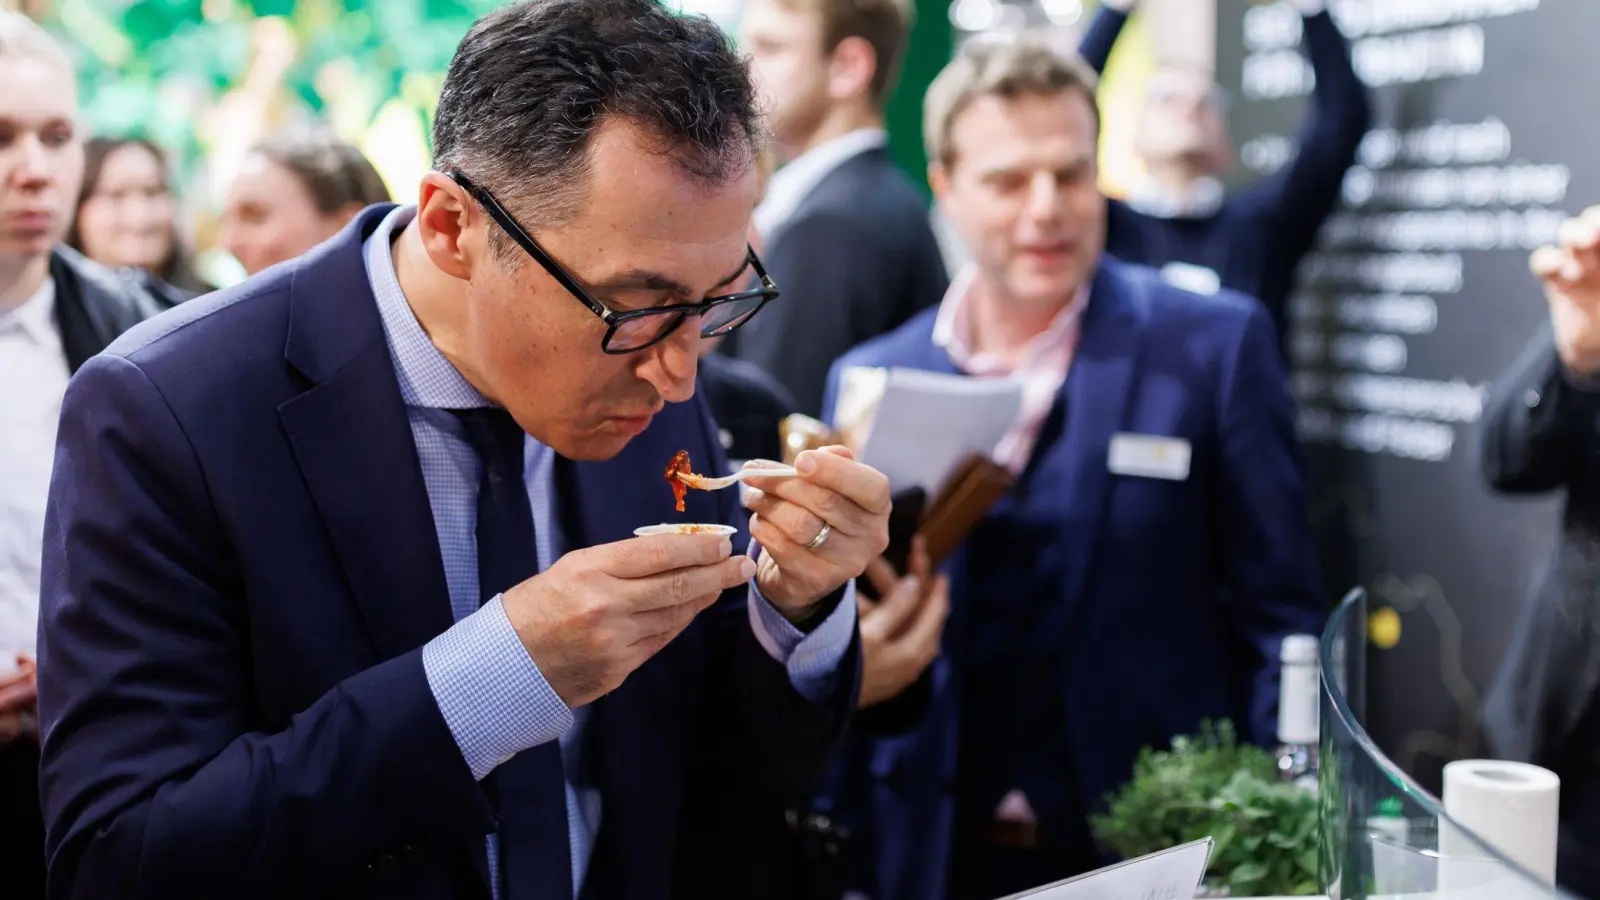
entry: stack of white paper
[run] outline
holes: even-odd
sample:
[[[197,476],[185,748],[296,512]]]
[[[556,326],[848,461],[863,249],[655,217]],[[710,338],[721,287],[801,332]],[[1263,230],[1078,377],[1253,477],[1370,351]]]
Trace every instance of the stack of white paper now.
[[[844,371],[834,422],[849,444],[857,450],[859,460],[886,474],[895,492],[919,486],[931,494],[937,491],[957,465],[973,453],[991,453],[1019,417],[1022,397],[1020,382],[1007,378],[978,378],[900,368],[886,369],[854,368]]]

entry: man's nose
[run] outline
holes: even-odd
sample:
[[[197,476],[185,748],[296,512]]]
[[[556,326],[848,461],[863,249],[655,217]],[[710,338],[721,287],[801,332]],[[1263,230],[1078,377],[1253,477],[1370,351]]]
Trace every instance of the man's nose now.
[[[1036,220],[1050,220],[1060,216],[1062,211],[1062,194],[1061,187],[1053,172],[1042,171],[1034,174],[1029,183],[1025,211],[1029,218]]]
[[[683,402],[693,397],[701,339],[699,318],[690,316],[672,334],[654,346],[641,352],[643,358],[637,371],[640,377],[655,387],[659,395],[667,402]]]
[[[37,188],[48,184],[52,179],[48,151],[36,135],[25,134],[12,146],[12,163],[9,174],[11,180],[21,187]]]

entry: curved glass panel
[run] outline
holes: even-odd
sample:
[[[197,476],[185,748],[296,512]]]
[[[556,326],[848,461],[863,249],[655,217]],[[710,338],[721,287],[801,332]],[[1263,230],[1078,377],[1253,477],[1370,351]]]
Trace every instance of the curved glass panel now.
[[[1321,700],[1319,885],[1332,900],[1420,895],[1461,900],[1578,900],[1544,883],[1485,844],[1446,815],[1439,800],[1429,795],[1380,751],[1364,729],[1366,614],[1365,593],[1358,588],[1348,595],[1330,619],[1321,642]]]

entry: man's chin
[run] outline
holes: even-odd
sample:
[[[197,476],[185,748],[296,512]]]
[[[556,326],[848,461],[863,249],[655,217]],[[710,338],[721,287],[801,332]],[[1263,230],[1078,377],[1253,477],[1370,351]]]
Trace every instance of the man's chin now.
[[[1087,276],[1082,270],[1075,267],[1069,271],[1065,270],[1047,275],[1041,273],[1020,277],[1013,280],[1013,297],[1031,307],[1054,307],[1070,301],[1080,290]]]
[[[604,461],[614,458],[636,437],[648,427],[649,419],[642,421],[612,419],[606,419],[599,425],[581,432],[571,433],[552,440],[549,446],[563,457],[577,461]]]

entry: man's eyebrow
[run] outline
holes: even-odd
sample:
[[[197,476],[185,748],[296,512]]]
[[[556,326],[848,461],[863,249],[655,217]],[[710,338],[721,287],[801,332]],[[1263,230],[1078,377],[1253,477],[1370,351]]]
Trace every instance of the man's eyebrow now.
[[[667,275],[652,270],[634,269],[593,284],[592,289],[598,293],[633,290],[661,291],[685,297],[690,296],[692,292],[690,287]],[[750,265],[750,257],[747,252],[739,267],[712,287],[712,292],[736,282]]]

